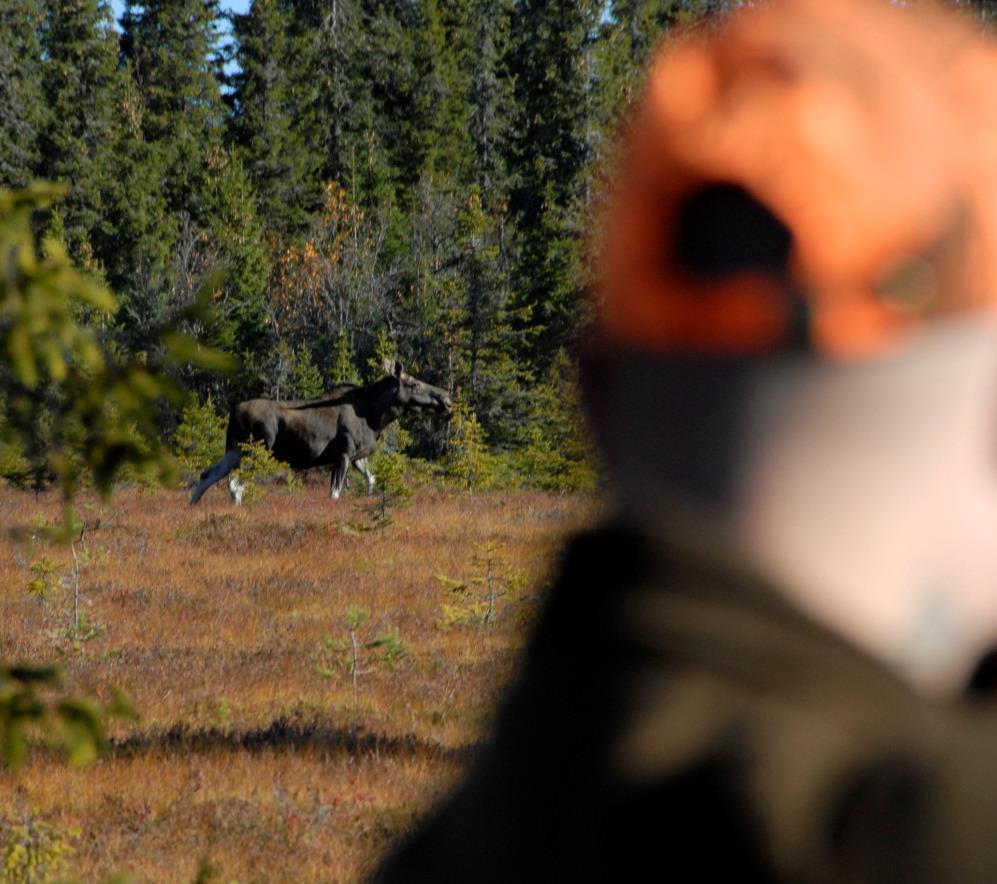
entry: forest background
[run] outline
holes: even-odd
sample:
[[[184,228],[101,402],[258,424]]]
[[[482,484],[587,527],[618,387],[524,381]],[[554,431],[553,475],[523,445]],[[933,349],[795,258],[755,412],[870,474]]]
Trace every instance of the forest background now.
[[[651,47],[665,28],[728,4],[699,0],[475,0],[253,0],[242,14],[222,10],[217,0],[155,0],[120,4],[118,21],[108,0],[4,0],[0,5],[0,189],[17,190],[37,180],[65,183],[65,197],[33,211],[32,228],[47,249],[64,250],[78,269],[118,294],[116,313],[80,313],[113,361],[164,364],[163,330],[174,328],[237,360],[228,375],[175,360],[164,369],[188,391],[188,399],[159,403],[156,420],[192,469],[222,447],[224,412],[240,399],[315,397],[336,383],[373,380],[387,355],[401,358],[409,371],[453,391],[461,409],[452,424],[425,424],[390,440],[390,447],[433,461],[473,449],[477,485],[501,483],[572,489],[593,485],[588,442],[579,420],[571,355],[586,321],[584,234],[597,194],[598,168]],[[31,390],[33,446],[8,443],[0,455],[0,475],[37,486],[52,478],[51,450],[73,442],[71,433],[45,435],[45,413],[66,410],[56,380]]]
[[[97,323],[101,345],[122,360],[162,361],[162,330],[173,327],[238,360],[228,375],[176,363],[169,370],[190,394],[187,401],[161,405],[157,417],[164,438],[180,433],[191,463],[221,443],[221,415],[241,398],[310,398],[339,382],[373,380],[387,355],[400,357],[410,371],[454,392],[462,408],[455,423],[425,425],[394,440],[394,447],[433,461],[464,444],[495,458],[477,478],[571,488],[591,486],[590,447],[579,420],[571,355],[586,324],[584,243],[612,135],[640,83],[640,72],[661,33],[678,24],[739,4],[715,0],[254,0],[240,13],[222,10],[217,0],[152,0],[119,4],[119,20],[108,0],[4,0],[0,5],[0,190],[22,188],[36,180],[64,182],[69,193],[32,217],[36,236],[64,248],[77,267],[118,293],[119,310]],[[45,479],[47,457],[8,448],[0,459],[0,475],[37,484]],[[60,396],[52,387],[34,396],[42,410]],[[199,292],[207,294],[206,309],[191,310]],[[985,19],[992,3],[975,4]]]

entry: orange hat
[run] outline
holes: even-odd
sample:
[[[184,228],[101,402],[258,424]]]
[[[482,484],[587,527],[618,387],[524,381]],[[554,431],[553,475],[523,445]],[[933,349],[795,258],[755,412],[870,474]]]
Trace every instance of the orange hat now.
[[[885,0],[777,0],[730,16],[720,27],[688,31],[665,42],[652,66],[644,98],[626,130],[617,181],[610,194],[596,265],[599,325],[608,341],[680,353],[748,354],[770,352],[790,343],[801,329],[817,351],[841,358],[883,352],[911,326],[929,315],[997,303],[997,51],[970,20],[929,3],[899,7]]]

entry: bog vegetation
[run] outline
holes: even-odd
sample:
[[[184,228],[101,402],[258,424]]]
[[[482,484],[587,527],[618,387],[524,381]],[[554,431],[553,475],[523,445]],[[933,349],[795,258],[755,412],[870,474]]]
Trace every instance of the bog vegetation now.
[[[381,525],[356,479],[355,493],[330,506],[325,482],[317,479],[296,490],[271,485],[256,503],[235,509],[221,493],[190,509],[184,492],[123,488],[108,503],[87,492],[75,504],[79,530],[70,549],[44,532],[63,516],[57,494],[0,489],[0,513],[16,534],[0,536],[0,603],[4,612],[2,656],[56,662],[63,672],[63,691],[82,702],[114,707],[121,691],[134,713],[110,719],[101,758],[83,768],[68,764],[62,751],[46,747],[42,729],[28,728],[33,751],[18,769],[0,769],[0,881],[44,881],[61,877],[104,882],[123,872],[136,881],[186,882],[213,868],[216,881],[362,881],[377,858],[458,775],[484,730],[538,607],[561,539],[594,516],[591,499],[533,491],[470,494],[429,483],[416,487],[408,503],[389,505],[391,524]]]

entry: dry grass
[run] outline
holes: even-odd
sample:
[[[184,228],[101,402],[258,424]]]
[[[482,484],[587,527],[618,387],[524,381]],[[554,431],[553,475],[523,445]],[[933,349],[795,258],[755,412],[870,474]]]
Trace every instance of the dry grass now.
[[[59,515],[56,498],[0,489],[0,515],[6,528],[27,530],[22,539],[0,539],[0,591],[4,611],[0,659],[50,661],[60,653],[72,688],[106,697],[110,685],[125,689],[142,716],[138,725],[115,724],[112,755],[82,770],[41,754],[16,773],[0,772],[0,819],[10,824],[42,821],[72,834],[71,872],[89,882],[126,869],[140,881],[190,881],[207,859],[223,881],[357,881],[369,873],[380,852],[458,775],[467,748],[480,738],[531,619],[559,541],[595,514],[590,501],[533,493],[472,496],[425,491],[394,513],[394,523],[381,531],[359,530],[368,521],[365,500],[329,501],[322,485],[294,494],[274,489],[255,506],[235,509],[219,490],[191,510],[183,492],[124,490],[108,506],[84,499],[86,563],[80,574],[85,616],[105,630],[73,650],[62,636],[72,614],[72,554],[43,540],[34,527]],[[381,647],[365,649],[357,689],[338,655],[322,639],[349,640],[347,613],[354,604],[370,614],[356,634],[364,642],[395,629],[409,650],[393,663],[380,659]],[[494,624],[451,622],[471,615],[484,590],[453,593],[436,575],[462,580],[485,576],[477,554],[485,543],[501,543],[492,573],[508,591],[498,599]],[[27,593],[31,564],[47,556],[64,579],[44,600]]]

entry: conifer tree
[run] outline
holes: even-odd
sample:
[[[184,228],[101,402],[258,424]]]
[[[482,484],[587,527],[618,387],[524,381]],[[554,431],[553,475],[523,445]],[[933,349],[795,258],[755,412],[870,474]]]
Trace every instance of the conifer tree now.
[[[466,23],[463,18],[464,7],[457,4],[445,4],[437,0],[422,0],[418,5],[418,16],[412,41],[411,81],[404,86],[412,104],[402,131],[408,153],[399,157],[407,167],[402,174],[412,185],[425,176],[437,183],[448,182],[451,187],[467,178],[472,153],[469,133],[470,110],[468,100],[469,87],[461,56],[467,36]]]
[[[45,105],[41,89],[42,57],[39,36],[44,14],[41,0],[5,0],[0,6],[0,189],[23,188],[34,178],[39,157],[38,138],[45,117]]]
[[[515,138],[509,159],[517,179],[510,206],[520,235],[514,281],[520,308],[529,317],[527,328],[534,333],[534,342],[527,354],[543,369],[558,347],[571,342],[582,320],[580,239],[585,223],[587,173],[595,153],[596,125],[590,104],[596,80],[593,47],[605,6],[600,0],[521,0],[516,7],[509,64],[516,86]]]
[[[474,153],[472,178],[480,187],[483,206],[488,213],[504,214],[508,199],[510,186],[507,164],[515,99],[512,80],[506,67],[509,57],[514,0],[489,0],[484,10],[470,15],[468,26],[469,51],[465,55],[468,71],[468,97],[469,111],[468,130]]]
[[[125,126],[120,105],[122,74],[118,67],[118,44],[107,0],[48,0],[40,41],[45,60],[42,79],[44,101],[49,111],[40,139],[41,162],[38,169],[40,177],[67,184],[70,192],[60,205],[66,246],[73,257],[84,266],[96,264],[93,241],[98,228],[109,223],[107,203],[115,186],[113,156]]]
[[[290,8],[290,29],[295,40],[302,39],[302,59],[307,81],[316,86],[312,121],[315,128],[313,148],[321,161],[319,176],[323,181],[332,181],[346,188],[353,203],[367,210],[394,202],[397,164],[388,156],[392,145],[399,146],[398,125],[403,125],[404,103],[399,98],[403,71],[410,63],[410,31],[414,24],[414,5],[398,0],[298,0]],[[399,17],[399,10],[405,10],[404,23]]]
[[[316,148],[317,132],[314,120],[314,105],[317,89],[310,73],[312,39],[291,26],[293,22],[278,0],[254,0],[248,12],[233,17],[237,70],[231,80],[233,113],[230,128],[256,196],[259,215],[266,230],[284,235],[301,233],[306,227],[319,202],[318,169],[322,156]]]
[[[347,384],[360,384],[360,379],[352,352],[348,333],[342,328],[337,337],[331,365],[330,376],[334,385]]]
[[[221,145],[226,113],[219,86],[218,55],[216,48],[219,13],[218,0],[129,0],[122,21],[121,44],[144,102],[142,125],[147,140],[161,149],[164,167],[161,183],[170,211],[175,214],[186,212],[199,226],[203,219],[203,205],[200,198],[204,190],[209,151]]]
[[[315,84],[314,120],[317,142],[313,145],[322,162],[320,177],[347,186],[362,154],[363,134],[374,127],[371,85],[361,73],[362,60],[369,46],[369,36],[364,24],[366,0],[299,0],[290,7],[289,33],[303,48],[302,60],[307,79]]]
[[[203,212],[218,269],[224,273],[217,299],[232,325],[234,347],[243,360],[245,385],[254,386],[260,366],[258,357],[265,353],[266,307],[264,301],[270,268],[262,225],[257,215],[252,190],[241,163],[218,144],[207,153],[205,187],[202,194]]]
[[[677,25],[685,24],[708,15],[717,15],[740,4],[735,0],[613,0],[611,17],[603,24],[603,72],[604,83],[601,99],[612,115],[620,113],[639,92],[650,55],[665,32]]]
[[[517,337],[513,329],[508,276],[500,259],[500,240],[494,219],[485,214],[480,190],[474,186],[458,216],[456,238],[461,286],[460,316],[454,318],[461,335],[453,348],[460,358],[461,376],[456,384],[463,390],[493,444],[503,447],[512,443],[515,434],[514,419],[522,393],[522,372],[515,357]]]
[[[178,218],[170,215],[161,182],[165,175],[165,161],[162,146],[148,143],[143,132],[144,103],[126,65],[114,83],[114,103],[120,114],[114,147],[106,158],[109,171],[105,179],[109,189],[103,194],[101,222],[91,234],[92,245],[110,284],[125,297],[150,274],[165,267],[178,233]]]
[[[239,394],[256,384],[266,348],[264,298],[269,269],[262,227],[255,210],[255,199],[242,164],[225,148],[223,139],[226,111],[219,85],[218,23],[220,14],[218,0],[130,0],[123,18],[122,46],[143,100],[142,129],[159,162],[155,166],[168,211],[175,221],[177,233],[171,263],[159,284],[175,309],[190,299],[189,292],[215,271],[223,271],[214,300],[227,324],[220,338],[243,359],[244,370],[236,384]]]

